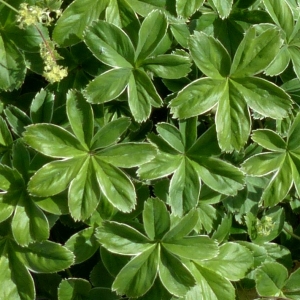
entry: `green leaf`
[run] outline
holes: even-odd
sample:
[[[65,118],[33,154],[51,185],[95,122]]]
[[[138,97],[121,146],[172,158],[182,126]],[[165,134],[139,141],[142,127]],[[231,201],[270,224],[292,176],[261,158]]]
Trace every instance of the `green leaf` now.
[[[207,112],[215,106],[221,97],[222,97],[227,86],[226,84],[227,80],[214,80],[210,78],[202,78],[192,82],[183,89],[183,90],[178,93],[177,97],[171,100],[169,107],[171,107],[171,112],[175,118],[179,118],[181,119],[188,118],[202,114]]]
[[[279,51],[272,62],[271,63],[265,70],[264,73],[268,76],[272,76],[279,75],[285,71],[288,66],[291,59],[291,57],[287,46],[283,46]]]
[[[67,199],[64,194],[60,194],[54,196],[43,198],[38,197],[38,198],[32,196],[31,198],[35,201],[36,205],[42,209],[42,210],[51,213],[49,214],[57,215],[68,214],[69,212],[68,203]]]
[[[80,231],[76,233],[69,238],[65,244],[65,247],[71,251],[75,256],[75,264],[78,264],[83,262],[90,258],[96,251],[99,247],[99,244],[98,244],[94,235],[94,229],[92,228],[87,228],[85,229]]]
[[[274,262],[266,262],[260,267],[255,271],[256,288],[260,296],[281,296],[281,290],[284,285],[286,280],[288,277],[288,273],[286,268],[282,265],[278,263]]]
[[[128,88],[128,96],[129,106],[132,114],[134,118],[137,122],[142,122],[149,118],[151,111],[151,105],[155,107],[160,107],[162,104],[162,100],[156,90],[153,84],[147,74],[143,70],[139,69],[135,69],[132,73],[129,79]]]
[[[284,140],[276,133],[273,131],[267,129],[264,129],[260,130],[255,130],[252,135],[252,140],[260,145],[266,149],[273,151],[284,152],[286,149],[286,144]]]
[[[127,264],[125,265],[117,276],[111,288],[120,295],[125,294],[129,297],[139,297],[145,294],[152,286],[157,275],[158,263],[158,246],[154,244],[148,249],[144,251],[140,254],[134,258]]]
[[[54,94],[50,93],[50,92],[43,89],[41,89],[41,91],[37,93],[31,104],[30,109],[30,118],[32,119],[33,123],[36,123],[51,122],[53,113],[54,99]]]
[[[219,100],[216,116],[216,127],[219,145],[221,149],[227,152],[231,152],[234,150],[240,150],[244,145],[246,143],[250,133],[251,122],[250,117],[249,110],[245,101],[241,95],[239,90],[230,81],[226,83],[225,88]]]
[[[246,160],[242,165],[242,170],[246,172],[248,175],[257,176],[262,176],[267,175],[276,170],[279,169],[283,162],[285,158],[285,154],[281,154],[269,152],[265,152],[267,153],[263,153],[255,155]]]
[[[25,78],[26,70],[25,60],[24,57],[18,48],[8,39],[8,40],[3,36],[0,35],[0,50],[1,54],[0,59],[0,90],[6,90],[10,91],[18,88],[22,85]]]
[[[3,288],[5,285],[5,289],[1,288],[0,291],[0,298],[6,300],[10,299],[31,300],[35,298],[35,291],[34,284],[33,280],[28,271],[20,259],[16,254],[10,242],[9,242],[4,239],[0,241],[1,256],[0,259],[0,267],[1,269],[0,278]]]
[[[140,23],[138,18],[134,11],[131,7],[126,0],[114,0],[109,2],[108,6],[106,9],[106,15],[105,17],[107,22],[111,23],[123,29],[129,36],[134,44],[135,46],[138,41],[138,30],[140,27]]]
[[[14,201],[15,202],[9,201],[7,201],[7,196],[2,194],[0,194],[0,222],[2,222],[6,220],[13,214],[15,207],[14,207],[16,200],[17,199],[13,199]]]
[[[218,215],[217,211],[212,205],[205,203],[204,204],[202,200],[199,204],[197,209],[199,217],[198,226],[201,226],[201,229],[203,225],[203,227],[207,233],[210,233],[218,220]]]
[[[125,224],[121,224],[116,222],[104,222],[101,226],[97,228],[95,236],[104,247],[111,252],[118,254],[125,255],[136,255],[140,253],[149,249],[153,249],[151,241],[145,236],[135,229]]]
[[[84,36],[84,40],[87,45],[95,56],[102,62],[108,65],[113,67],[126,68],[132,68],[134,63],[134,48],[129,38],[125,32],[120,28],[112,24],[100,20],[94,23],[86,29]]]
[[[193,36],[190,37],[189,42],[189,46],[192,58],[197,66],[203,73],[209,77],[216,79],[221,79],[228,76],[230,71],[231,59],[226,49],[217,39],[202,32],[198,32],[196,31]]]
[[[212,0],[218,12],[219,16],[223,19],[227,18],[229,15],[231,11],[233,3],[233,0]]]
[[[54,29],[53,36],[54,41],[60,45],[66,47],[78,43],[83,37],[83,33],[87,25],[90,25],[93,21],[98,19],[101,13],[105,8],[109,2],[106,0],[102,1],[86,0],[75,0],[67,7],[63,14],[59,19]]]
[[[70,133],[66,130],[56,125],[50,124],[37,124],[33,125],[27,126],[26,130],[23,135],[24,137],[24,141],[33,148],[47,156],[59,158],[70,158],[78,156],[81,156],[85,154],[85,150],[83,147],[75,137],[75,136]]]
[[[34,243],[30,244],[27,248],[23,248],[19,247],[18,251],[22,260],[27,267],[31,270],[35,272],[49,273],[61,271],[68,268],[72,265],[74,258],[73,253],[64,247],[57,243],[49,241],[44,241],[40,243]]]
[[[300,67],[299,52],[299,48],[297,47],[289,47],[288,49],[290,54],[293,65],[293,69],[297,76],[297,78],[300,78]]]
[[[0,117],[0,145],[3,146],[10,146],[13,142],[12,136],[8,128],[7,124],[1,116]]]
[[[90,146],[94,128],[94,118],[92,109],[90,105],[86,101],[83,97],[81,93],[73,90],[68,92],[67,97],[66,107],[67,111],[67,115],[72,129],[75,135],[85,149],[88,150]]]
[[[298,139],[300,132],[300,113],[298,113],[293,122],[290,128],[289,128],[287,140],[288,148],[290,150],[295,150],[299,148],[299,143]]]
[[[48,221],[46,217],[39,207],[24,193],[19,195],[18,201],[11,224],[12,230],[13,235],[16,242],[21,245],[26,245],[33,241],[41,241],[46,240],[49,236],[49,226]]]
[[[181,134],[185,147],[188,150],[190,150],[191,146],[196,142],[197,138],[197,118],[195,117],[185,120],[181,120],[179,123],[179,130]]]
[[[177,15],[178,15],[184,18],[188,18],[198,10],[202,5],[204,1],[202,0],[194,0],[189,2],[185,0],[176,0],[176,9]]]
[[[196,210],[191,210],[191,211],[187,213],[184,217],[181,218],[179,222],[170,229],[163,237],[162,242],[166,243],[170,241],[180,240],[181,239],[187,235],[193,230],[196,225],[198,221],[198,214]]]
[[[28,189],[31,194],[36,196],[45,197],[55,195],[65,190],[69,185],[71,181],[75,178],[78,173],[84,162],[84,158],[82,159],[75,158],[66,160],[52,162],[45,165],[34,174],[31,178],[28,185]]]
[[[87,158],[82,165],[76,176],[72,181],[69,188],[68,201],[69,209],[72,216],[75,220],[84,220],[90,217],[92,213],[96,210],[100,200],[100,189],[97,180],[95,172],[93,168],[93,164],[90,158]]]
[[[159,268],[158,270],[160,279],[165,288],[172,294],[178,297],[184,296],[188,292],[191,287],[195,285],[195,281],[193,277],[185,265],[182,264],[180,260],[162,248],[159,263]]]
[[[264,201],[264,205],[267,206],[273,206],[275,205],[284,199],[291,188],[293,183],[292,172],[291,166],[288,157],[286,157],[281,166],[279,170],[275,173],[262,195],[262,200]]]
[[[238,91],[240,95],[252,109],[266,117],[270,117],[274,119],[281,119],[286,117],[290,108],[292,103],[288,94],[284,92],[281,88],[270,82],[261,78],[236,78],[230,81],[233,87]]]
[[[194,157],[207,156],[216,155],[220,154],[220,150],[217,139],[215,126],[213,125],[200,136],[192,146],[186,153],[189,158],[193,160]]]
[[[100,128],[94,136],[91,143],[92,144],[91,148],[94,150],[95,149],[107,147],[115,143],[119,140],[121,135],[127,130],[131,123],[130,119],[125,117],[122,117],[115,120],[111,121]]]
[[[22,134],[25,130],[25,127],[30,124],[31,124],[31,121],[29,117],[21,110],[17,107],[16,106],[8,105],[5,109],[4,111],[6,118],[14,133],[19,136],[22,136]]]
[[[138,174],[142,179],[156,179],[164,177],[169,175],[173,173],[180,166],[183,159],[181,155],[173,155],[166,153],[158,153],[156,157],[151,161],[139,167]]]
[[[77,278],[70,278],[72,279],[68,279],[62,280],[59,286],[58,291],[58,299],[61,300],[69,300],[78,299],[87,300],[91,287],[90,283],[86,280]]]
[[[220,300],[224,299],[233,300],[235,299],[235,290],[230,281],[217,273],[213,270],[208,269],[202,266],[192,263],[188,263],[188,267],[191,272],[195,278],[197,283],[187,294],[185,298],[186,300],[190,300],[201,299],[205,295],[205,300]]]
[[[137,63],[141,62],[146,58],[151,55],[151,54],[157,47],[160,41],[162,40],[166,33],[167,27],[167,21],[166,17],[162,11],[158,10],[154,10],[146,16],[143,22],[139,31],[139,38],[137,46],[135,55],[135,59]]]
[[[277,28],[269,24],[268,27],[261,31],[259,26],[254,25],[247,30],[243,39],[238,48],[234,57],[230,72],[232,77],[237,78],[242,77],[246,77],[254,75],[264,70],[272,61],[279,50],[281,44],[280,35]]]
[[[282,290],[283,290],[285,296],[291,299],[296,300],[298,297],[299,299],[300,291],[299,285],[300,275],[300,269],[298,269],[292,273],[289,277],[284,286]]]
[[[188,38],[190,34],[189,28],[188,27],[186,23],[173,23],[175,24],[170,24],[170,29],[176,41],[184,48],[188,48]]]
[[[248,271],[252,268],[253,264],[253,256],[251,252],[247,248],[240,245],[232,242],[228,242],[221,245],[219,249],[220,251],[218,255],[210,259],[206,260],[197,260],[194,262],[219,274],[224,277],[232,281],[237,281],[245,277]]]
[[[263,2],[265,6],[267,11],[270,15],[275,23],[280,27],[281,27],[285,34],[288,42],[290,37],[293,32],[294,26],[294,17],[291,8],[287,3],[285,0],[281,1],[271,0],[263,0]]]
[[[150,57],[144,60],[142,65],[144,69],[154,73],[158,77],[169,79],[178,79],[186,76],[190,71],[190,57],[176,54],[162,54],[154,57]]]
[[[173,214],[181,216],[197,206],[198,202],[200,193],[200,187],[201,187],[197,172],[195,170],[189,159],[182,159],[181,163],[178,167],[174,173],[170,183],[169,194],[169,199],[168,203],[171,206]]]
[[[226,162],[216,158],[208,157],[204,157],[196,160],[196,163],[192,163],[199,176],[203,181],[207,185],[212,189],[222,194],[229,195],[236,195],[237,191],[242,189],[244,185],[244,176],[242,172],[237,168]]]
[[[24,143],[22,143],[20,139],[15,142],[13,146],[12,161],[13,166],[22,176],[25,181],[26,181],[30,178],[28,178],[28,174],[30,167],[30,156],[29,152],[25,146]]]
[[[90,82],[85,89],[84,94],[89,102],[93,104],[98,104],[107,102],[112,100],[116,98],[124,91],[128,84],[131,74],[131,69],[127,68],[115,68],[104,73],[100,75]]]
[[[12,190],[16,190],[18,191],[20,187],[22,189],[24,186],[24,181],[21,175],[16,169],[12,169],[9,167],[5,165],[0,164],[0,189],[6,191]]]
[[[162,242],[162,246],[170,252],[180,257],[185,258],[191,260],[191,259],[204,260],[210,259],[214,257],[218,254],[218,248],[217,243],[213,240],[206,236],[190,236],[177,240],[169,240],[165,242]]]
[[[93,161],[93,165],[96,175],[98,183],[102,192],[111,204],[119,210],[123,212],[130,212],[134,207],[136,203],[136,195],[134,187],[132,183],[128,177],[122,171],[115,167],[95,157],[92,157]]]
[[[19,28],[14,21],[13,23],[8,24],[7,22],[5,25],[5,31],[4,29],[6,39],[12,41],[16,47],[23,51],[34,53],[39,52],[40,46],[43,42],[43,37],[48,40],[49,38],[49,31],[47,27],[42,25],[41,23],[37,23],[36,26],[28,26],[25,28]],[[42,34],[42,37],[39,32],[39,30]],[[16,2],[21,2],[20,0]]]
[[[164,235],[170,228],[170,217],[164,202],[156,198],[149,198],[144,204],[143,219],[145,231],[149,238],[153,240],[161,239]]]
[[[148,162],[152,160],[155,156],[156,152],[156,148],[154,146],[147,143],[123,143],[111,146],[97,152],[96,156],[107,163],[111,164],[117,167],[128,168],[135,167]]]
[[[183,153],[185,148],[183,142],[183,140],[181,134],[178,129],[174,126],[170,124],[166,123],[159,123],[158,125],[157,123],[156,129],[160,136],[172,147],[179,152]]]

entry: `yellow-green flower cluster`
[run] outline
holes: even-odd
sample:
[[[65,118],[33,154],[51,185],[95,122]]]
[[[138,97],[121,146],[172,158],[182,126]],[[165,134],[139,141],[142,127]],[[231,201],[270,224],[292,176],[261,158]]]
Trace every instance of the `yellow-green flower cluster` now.
[[[67,68],[64,68],[64,67],[57,64],[57,59],[61,59],[62,58],[57,52],[55,48],[55,44],[51,41],[46,41],[46,42],[40,45],[40,54],[45,63],[45,65],[43,75],[47,81],[51,83],[58,82],[68,75]]]
[[[41,23],[47,25],[48,25],[54,20],[50,16],[51,11],[50,10],[46,8],[42,8],[38,6],[31,6],[27,4],[29,3],[21,3],[18,14],[17,19],[20,28],[25,28],[28,26],[32,25],[36,25],[37,23]],[[57,17],[61,14],[61,10],[56,10],[55,12]]]
[[[267,216],[261,220],[257,219],[256,224],[257,233],[260,235],[264,236],[268,236],[274,228],[275,224],[272,219],[271,217]]]

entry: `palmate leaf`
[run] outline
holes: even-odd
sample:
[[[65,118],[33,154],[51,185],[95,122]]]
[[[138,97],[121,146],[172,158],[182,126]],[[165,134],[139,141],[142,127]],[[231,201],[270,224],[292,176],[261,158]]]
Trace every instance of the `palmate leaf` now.
[[[175,98],[171,100],[169,106],[174,117],[184,119],[202,114],[217,106],[217,111],[215,119],[219,145],[222,150],[228,152],[241,149],[247,141],[251,130],[251,124],[249,107],[262,115],[276,119],[281,119],[287,116],[292,104],[289,95],[275,85],[263,79],[252,76],[264,70],[271,62],[276,54],[281,42],[275,27],[271,25],[265,25],[261,27],[252,25],[247,31],[235,54],[231,67],[228,53],[218,40],[203,33],[195,33],[190,40],[190,52],[198,68],[209,77],[196,80],[191,83],[181,90]],[[208,42],[210,46],[209,51],[204,47]]]
[[[156,150],[153,145],[142,143],[125,143],[114,145],[131,123],[126,117],[116,120],[104,126],[94,135],[93,112],[90,105],[86,102],[81,93],[74,91],[69,91],[67,98],[67,115],[72,129],[75,135],[59,126],[50,124],[38,124],[28,127],[23,139],[32,147],[45,155],[64,159],[47,163],[33,175],[29,181],[28,188],[32,195],[40,197],[47,197],[55,195],[69,188],[68,193],[68,204],[72,217],[76,220],[85,220],[96,210],[102,193],[113,206],[125,212],[131,211],[136,203],[136,196],[135,189],[129,178],[119,167],[134,167],[149,161],[155,157]]]
[[[146,120],[150,116],[152,106],[159,107],[162,105],[162,100],[149,77],[142,68],[134,68],[134,65],[141,65],[146,58],[155,50],[158,42],[162,39],[165,34],[166,28],[156,34],[155,29],[162,30],[156,24],[151,36],[154,40],[149,37],[146,41],[144,35],[139,34],[137,49],[135,50],[131,41],[124,31],[116,26],[103,21],[99,21],[88,28],[85,37],[85,42],[97,58],[104,63],[115,68],[101,74],[88,84],[85,90],[85,95],[90,103],[102,103],[110,101],[116,98],[127,88],[129,107],[136,121],[141,122]],[[151,22],[155,20],[160,23],[164,23],[167,26],[164,15],[158,11],[152,13],[152,15],[145,19],[141,27],[140,32],[144,32],[150,30]],[[122,41],[122,47],[120,47],[120,41]],[[172,56],[171,60],[177,58]],[[112,85],[111,82],[118,83]],[[182,75],[186,74],[185,70]]]
[[[278,134],[268,130],[256,130],[253,134],[253,140],[258,143],[263,147],[274,152],[261,153],[253,156],[246,160],[242,165],[242,169],[248,174],[254,176],[262,176],[274,172],[272,177],[262,195],[262,199],[266,205],[273,206],[275,205],[284,199],[294,184],[298,194],[300,189],[299,184],[299,172],[300,168],[299,159],[299,150],[298,134],[300,126],[300,117],[298,113],[288,131],[287,136],[287,141],[284,141]]]
[[[171,294],[177,296],[184,296],[195,283],[194,279],[190,272],[181,260],[181,257],[189,259],[197,257],[201,259],[211,258],[217,255],[218,249],[216,242],[206,236],[187,236],[193,229],[198,221],[198,214],[196,210],[192,210],[170,229],[170,217],[165,205],[161,200],[149,198],[145,203],[143,214],[144,226],[147,237],[135,229],[125,224],[114,222],[104,222],[96,231],[96,237],[103,246],[111,252],[126,255],[135,255],[121,270],[116,277],[112,287],[118,294],[126,294],[127,296],[138,297],[144,295],[153,285],[157,276],[166,290]]]
[[[235,167],[219,159],[212,157],[220,152],[217,142],[215,130],[214,126],[208,130],[191,146],[184,141],[179,129],[169,124],[161,123],[157,125],[158,136],[153,135],[149,135],[149,140],[158,147],[159,151],[156,157],[151,161],[142,165],[137,172],[142,179],[155,179],[164,177],[173,173],[169,188],[170,200],[167,201],[171,206],[174,213],[178,215],[182,215],[197,205],[199,198],[200,186],[201,188],[200,179],[211,188],[223,194],[232,195],[236,194],[238,190],[242,189],[244,184],[244,177],[241,171]],[[190,147],[182,152],[178,151],[185,148],[184,144]],[[188,135],[185,135],[185,139],[188,139]]]

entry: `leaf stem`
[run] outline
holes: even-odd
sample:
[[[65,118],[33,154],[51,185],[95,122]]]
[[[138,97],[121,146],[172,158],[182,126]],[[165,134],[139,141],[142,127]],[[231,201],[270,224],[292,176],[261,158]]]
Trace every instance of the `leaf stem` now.
[[[292,232],[284,226],[283,230],[284,228],[284,232],[285,231],[294,238],[298,240],[300,240],[300,236],[297,235]]]
[[[19,11],[15,8],[3,0],[0,0],[0,4],[1,3],[5,5],[17,13],[19,13]]]

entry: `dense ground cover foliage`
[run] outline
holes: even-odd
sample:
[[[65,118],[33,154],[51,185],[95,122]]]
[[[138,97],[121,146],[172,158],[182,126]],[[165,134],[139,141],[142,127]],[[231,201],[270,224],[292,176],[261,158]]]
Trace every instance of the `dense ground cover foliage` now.
[[[122,299],[163,300],[300,299],[300,108],[300,2],[295,0],[144,0],[0,0],[0,300],[60,299],[113,300]]]

